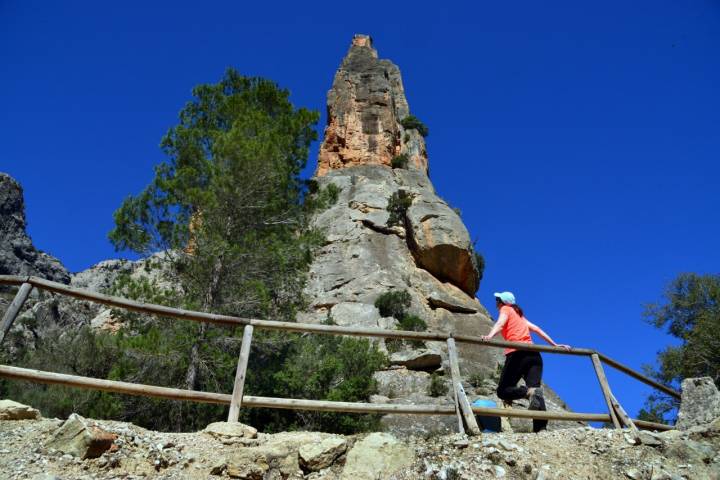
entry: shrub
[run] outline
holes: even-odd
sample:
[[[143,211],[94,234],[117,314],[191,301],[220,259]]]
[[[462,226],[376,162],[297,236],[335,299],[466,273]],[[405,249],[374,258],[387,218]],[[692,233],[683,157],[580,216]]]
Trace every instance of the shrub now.
[[[401,322],[405,315],[406,309],[410,307],[411,303],[411,298],[409,293],[405,290],[401,291],[390,291],[383,294],[378,297],[375,302],[375,307],[379,310],[381,317],[392,317]]]
[[[438,397],[446,395],[448,391],[448,387],[443,377],[436,373],[433,373],[430,378],[430,383],[428,387],[428,394],[433,397]]]
[[[407,313],[406,309],[410,307],[411,303],[411,299],[410,294],[404,290],[402,291],[391,291],[383,294],[376,300],[375,305],[378,309],[383,317],[392,317],[399,321],[396,329],[410,331],[424,331],[428,328],[426,322],[418,316]],[[423,348],[424,342],[419,340],[385,339],[385,344],[388,351],[391,354],[401,350],[408,345],[414,348]]]
[[[387,226],[400,226],[404,224],[407,209],[412,205],[412,198],[408,192],[404,190],[399,190],[390,197],[386,210],[390,213],[387,223]]]
[[[409,115],[400,121],[400,123],[406,130],[413,129],[417,130],[420,135],[424,137],[427,137],[429,133],[428,127],[421,121],[413,115]]]
[[[336,203],[342,190],[341,188],[331,182],[323,188],[319,187],[317,181],[313,180],[308,183],[308,195],[305,200],[305,206],[308,211],[312,212],[325,210]]]
[[[391,165],[393,169],[406,169],[408,165],[409,161],[409,157],[406,153],[402,153],[392,158]]]
[[[400,330],[417,331],[417,332],[426,331],[427,325],[425,321],[419,317],[415,315],[409,315],[405,314],[399,321],[399,325],[398,326]]]
[[[485,265],[485,261],[483,255],[478,252],[474,252],[475,264],[479,274],[479,280],[482,280],[484,273]]]

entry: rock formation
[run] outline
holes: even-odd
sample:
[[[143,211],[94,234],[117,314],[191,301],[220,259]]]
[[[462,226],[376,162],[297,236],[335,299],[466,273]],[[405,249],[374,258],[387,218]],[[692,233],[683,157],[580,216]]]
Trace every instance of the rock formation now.
[[[428,161],[424,139],[416,129],[406,129],[401,123],[410,113],[398,67],[389,61],[379,59],[370,37],[357,34],[336,75],[328,96],[328,118],[314,179],[321,190],[333,184],[339,192],[337,202],[314,218],[313,225],[325,233],[327,242],[315,256],[305,293],[312,307],[297,318],[302,322],[321,323],[330,316],[336,324],[391,329],[398,327],[394,318],[382,318],[374,303],[380,295],[389,291],[408,291],[412,299],[409,311],[425,320],[430,331],[481,336],[489,331],[493,320],[475,297],[479,282],[474,250],[467,230],[458,214],[437,195],[428,176]],[[444,344],[428,341],[424,346],[390,354],[393,370],[378,373],[381,394],[376,400],[404,403],[447,403],[448,399],[427,397],[428,371],[449,372]],[[463,378],[490,378],[495,374],[500,357],[499,350],[459,344]],[[400,204],[398,217],[391,223],[388,206]],[[406,426],[427,430],[414,419]],[[406,162],[392,162],[395,156],[401,156]]]
[[[71,276],[58,259],[36,249],[26,231],[25,205],[22,188],[18,182],[10,176],[0,172],[0,275],[33,275],[68,284]]]

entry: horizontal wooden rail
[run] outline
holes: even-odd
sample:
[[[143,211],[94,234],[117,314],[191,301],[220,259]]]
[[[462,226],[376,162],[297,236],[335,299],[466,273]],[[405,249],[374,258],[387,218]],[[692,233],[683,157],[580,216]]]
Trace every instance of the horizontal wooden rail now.
[[[9,285],[20,285],[27,283],[44,290],[106,305],[143,313],[188,320],[231,326],[241,326],[250,325],[260,328],[302,333],[310,333],[414,340],[437,341],[446,342],[448,338],[453,338],[458,342],[504,348],[510,347],[528,351],[550,352],[560,354],[590,356],[596,352],[603,362],[629,375],[646,384],[662,391],[676,398],[680,398],[681,394],[618,362],[594,350],[578,348],[568,350],[551,346],[493,340],[485,340],[478,336],[456,335],[434,332],[423,332],[345,327],[333,325],[309,324],[252,319],[187,310],[152,304],[148,304],[68,286],[63,284],[35,277],[0,275],[0,284]]]
[[[0,365],[0,377],[38,383],[53,384],[132,395],[147,396],[166,399],[230,405],[232,395],[154,386],[94,378]],[[362,403],[293,399],[251,396],[243,395],[243,406],[334,412],[382,414],[456,415],[454,405],[414,405]],[[550,420],[610,422],[609,414],[600,414],[554,411],[535,411],[511,409],[472,407],[473,412],[479,415],[545,419]],[[634,421],[639,427],[657,429],[670,429],[670,426],[648,422]]]
[[[667,394],[675,398],[680,399],[681,397],[681,393],[673,389],[659,383],[651,379],[637,371],[600,353],[598,353],[599,358],[608,365],[618,370]]]

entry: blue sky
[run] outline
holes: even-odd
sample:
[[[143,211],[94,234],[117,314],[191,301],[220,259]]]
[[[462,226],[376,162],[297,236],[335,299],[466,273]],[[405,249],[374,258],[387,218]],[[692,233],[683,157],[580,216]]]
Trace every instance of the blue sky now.
[[[439,193],[459,209],[488,266],[478,297],[492,310],[492,291],[513,290],[528,316],[559,341],[597,349],[638,369],[672,340],[641,321],[642,304],[657,300],[664,286],[680,272],[720,273],[719,235],[720,121],[720,4],[710,0],[570,2],[394,2],[374,3],[170,2],[44,2],[0,0],[0,169],[16,177],[25,188],[29,231],[38,247],[58,256],[73,272],[118,255],[106,239],[114,211],[126,195],[136,193],[152,179],[153,166],[164,159],[157,145],[197,83],[216,82],[229,65],[245,74],[269,77],[290,90],[295,104],[324,112],[326,91],[354,33],[370,33],[380,54],[401,66],[411,111],[430,127],[428,142],[432,179]],[[605,408],[589,360],[546,355],[546,379],[576,410],[602,412]],[[628,411],[636,414],[648,389],[630,378],[608,370],[611,386]],[[317,143],[310,158],[309,174],[315,165]]]

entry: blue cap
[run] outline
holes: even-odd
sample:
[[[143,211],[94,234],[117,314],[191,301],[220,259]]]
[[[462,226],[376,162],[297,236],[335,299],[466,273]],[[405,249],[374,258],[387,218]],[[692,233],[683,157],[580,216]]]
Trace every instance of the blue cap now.
[[[515,304],[515,297],[513,293],[508,291],[504,291],[506,292],[502,292],[498,293],[498,292],[494,293],[494,296],[500,299],[503,303],[507,305],[511,305]]]

